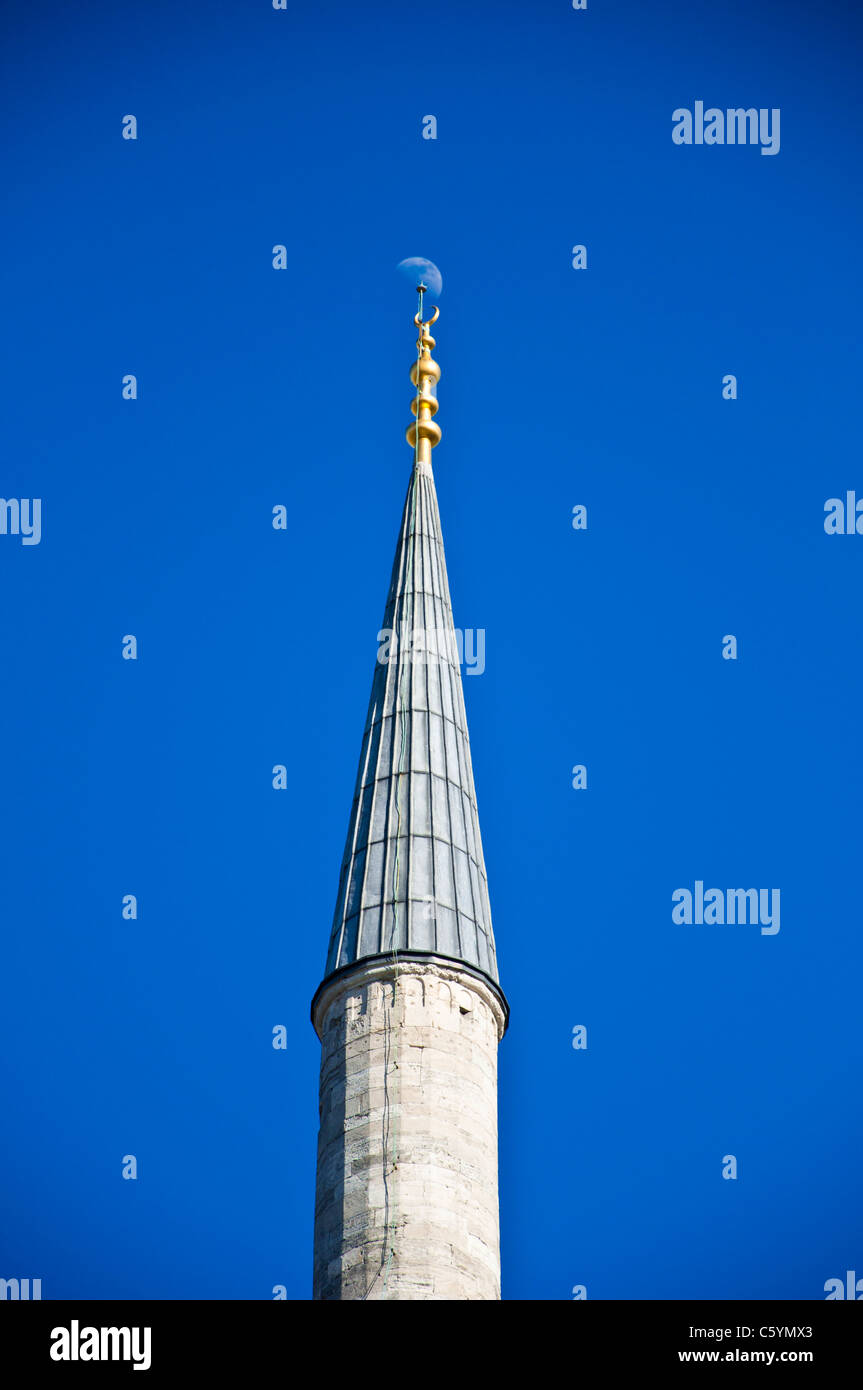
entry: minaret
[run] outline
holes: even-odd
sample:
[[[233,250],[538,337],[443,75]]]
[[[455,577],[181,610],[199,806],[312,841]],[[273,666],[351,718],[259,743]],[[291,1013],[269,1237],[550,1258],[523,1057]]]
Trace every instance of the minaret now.
[[[440,367],[433,359],[432,317],[423,322],[423,284],[419,286],[417,358],[411,370],[414,421],[406,431],[414,456],[375,667],[324,980],[312,1001],[312,1021],[322,1044],[314,1251],[314,1298],[332,1300],[492,1300],[500,1298],[497,1129],[497,1047],[507,1025],[508,1008],[498,976],[459,664],[431,458],[442,432],[434,420]]]

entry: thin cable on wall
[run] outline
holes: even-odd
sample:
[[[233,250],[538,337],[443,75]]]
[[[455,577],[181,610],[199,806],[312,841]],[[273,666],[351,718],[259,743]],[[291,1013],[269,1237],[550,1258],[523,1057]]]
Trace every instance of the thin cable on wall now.
[[[407,708],[404,696],[404,681],[408,665],[401,650],[398,689],[401,740],[394,788],[396,819],[393,889],[393,924],[392,933],[393,987],[390,1022],[386,1025],[388,1034],[385,1064],[385,1081],[394,1032],[393,1026],[399,975],[398,936],[398,894],[400,875],[401,790],[407,744]],[[415,476],[411,492],[411,511],[408,524],[406,567],[404,589],[411,602],[410,625],[412,630],[414,618],[411,584],[413,576],[413,560],[416,541],[416,489],[418,484]],[[418,286],[418,334],[417,347],[414,462],[415,471],[419,463],[419,431],[421,384],[420,369],[423,335],[422,320],[424,285]],[[391,1141],[390,1159],[393,1173],[397,1167],[397,1129],[394,1109],[390,1112],[389,1091],[385,1083],[385,1121],[389,1126]],[[389,1239],[385,1262],[383,1292],[385,1297],[394,1246],[397,1215],[393,1197],[388,1227]],[[406,943],[408,934],[409,903],[406,892],[405,909]],[[401,632],[406,631],[403,612]],[[393,1071],[398,1069],[397,1057],[393,1063]],[[399,635],[397,631],[396,638],[398,652]]]

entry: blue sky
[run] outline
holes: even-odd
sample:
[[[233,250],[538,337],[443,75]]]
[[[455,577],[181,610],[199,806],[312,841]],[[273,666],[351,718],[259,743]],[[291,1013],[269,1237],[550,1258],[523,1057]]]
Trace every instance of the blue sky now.
[[[414,298],[394,269],[403,256],[430,256],[444,272],[437,350],[443,439],[434,461],[457,626],[486,630],[486,671],[464,682],[500,969],[513,1017],[499,1054],[503,1297],[565,1299],[582,1283],[591,1298],[821,1298],[825,1280],[863,1266],[860,1183],[860,775],[862,538],[824,534],[824,501],[863,486],[859,444],[860,16],[850,6],[773,3],[541,3],[273,6],[257,3],[6,6],[4,130],[9,197],[2,274],[6,424],[0,494],[43,499],[41,544],[0,535],[3,612],[4,932],[1,1276],[42,1277],[44,1297],[269,1298],[310,1296],[319,1048],[307,1012],[323,968],[376,645],[408,472]],[[709,886],[781,888],[782,930],[673,925],[670,894],[701,879]],[[674,145],[671,113],[695,104],[781,108],[781,151]],[[288,765],[290,789],[272,790],[274,764]],[[138,1181],[121,1180],[122,1156],[137,1155]],[[571,269],[572,245],[588,246],[588,270]],[[571,789],[573,764],[588,766],[588,790]],[[139,920],[121,920],[126,893],[138,895]],[[126,633],[139,640],[138,662],[120,659]],[[138,376],[138,400],[120,398],[124,374]],[[738,1157],[738,1180],[721,1179],[723,1155]],[[273,245],[288,247],[289,270],[272,269]],[[573,1025],[587,1025],[588,1050],[572,1050]],[[137,115],[138,140],[120,138],[125,114]],[[738,376],[738,400],[721,399],[725,374]],[[721,659],[726,633],[738,636],[738,660]],[[569,524],[577,503],[589,508],[586,532]],[[438,140],[420,138],[427,113],[438,117]],[[275,504],[288,508],[288,530],[271,529]],[[286,1051],[270,1046],[275,1024],[288,1028]]]

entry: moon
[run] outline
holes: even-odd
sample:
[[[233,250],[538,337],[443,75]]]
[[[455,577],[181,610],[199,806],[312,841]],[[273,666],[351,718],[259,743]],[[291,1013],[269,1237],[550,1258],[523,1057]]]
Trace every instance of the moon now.
[[[410,278],[415,287],[421,280],[435,297],[440,296],[442,289],[442,278],[440,270],[431,260],[421,257],[411,257],[403,260],[399,263],[397,268],[406,278]]]

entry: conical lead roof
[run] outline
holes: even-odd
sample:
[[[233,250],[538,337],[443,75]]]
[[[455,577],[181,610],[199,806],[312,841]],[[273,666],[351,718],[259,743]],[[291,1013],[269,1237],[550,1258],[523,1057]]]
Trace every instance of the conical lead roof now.
[[[372,955],[411,951],[437,954],[467,963],[499,981],[457,647],[429,444],[418,450],[406,498],[379,643],[327,961],[326,975]],[[433,422],[426,437],[420,424],[421,445],[441,436]],[[416,444],[413,425],[407,436]],[[415,411],[420,421],[431,416]]]

